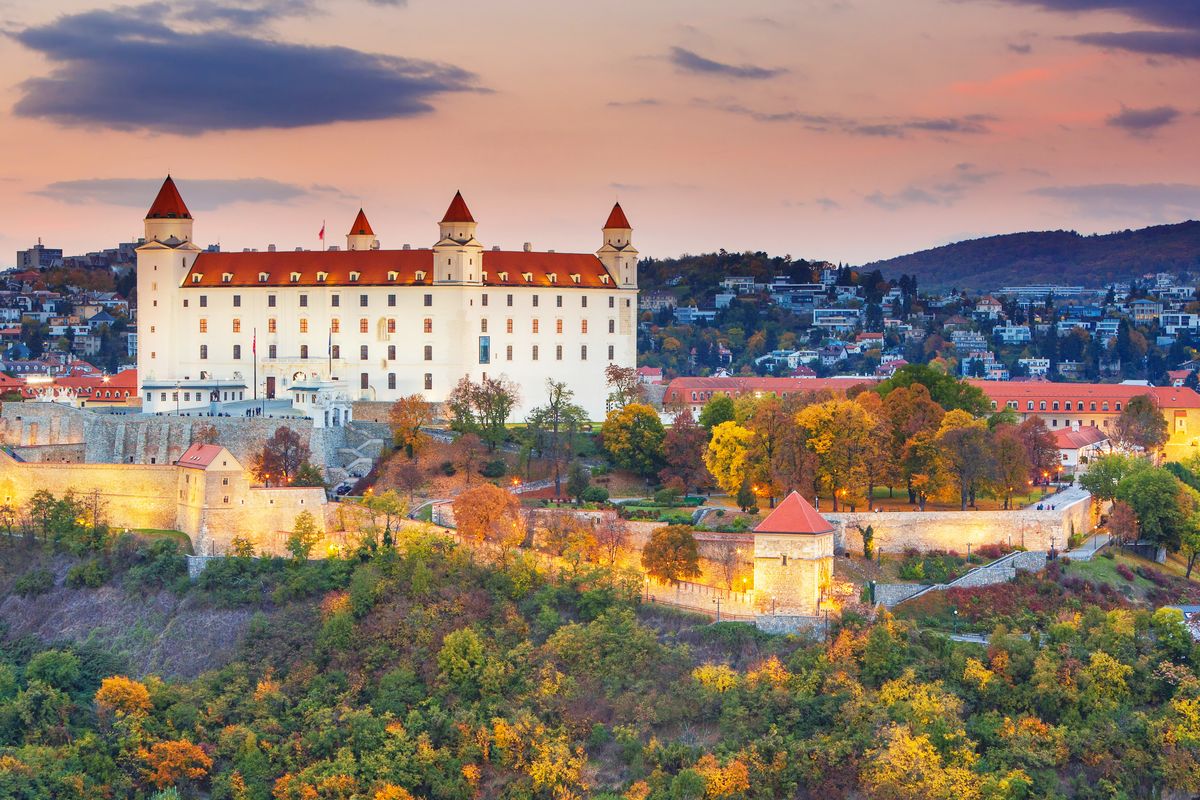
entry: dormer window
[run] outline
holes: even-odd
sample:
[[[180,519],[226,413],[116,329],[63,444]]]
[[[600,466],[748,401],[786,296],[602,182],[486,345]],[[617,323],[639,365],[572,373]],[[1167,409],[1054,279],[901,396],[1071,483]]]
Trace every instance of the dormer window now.
[[[481,274],[481,281],[486,282],[487,282],[488,278],[488,272],[486,271],[482,271]]]
[[[389,271],[386,278],[390,281],[396,281],[398,278],[398,271]]]
[[[547,273],[547,277],[550,283],[555,284],[557,283],[557,273]]]
[[[193,273],[192,277],[192,281],[194,284],[198,284],[201,282],[203,275],[200,273]]]
[[[419,270],[415,272],[415,279],[418,281],[424,281],[426,278],[426,272]]]
[[[574,284],[579,284],[581,280],[581,276],[577,273],[574,273],[569,276]]]
[[[269,273],[265,272],[260,272],[258,275],[258,281],[261,283],[267,283],[269,279]]]
[[[328,272],[317,272],[316,277],[317,281],[322,283],[327,281],[328,276]]]
[[[290,282],[294,283],[298,283],[301,277],[301,273],[297,272],[292,272],[290,275]]]
[[[232,273],[226,273],[228,272],[222,274],[222,278],[221,279],[223,283],[229,283],[232,281],[233,277]]]
[[[609,276],[606,272],[605,274],[600,275],[600,279],[603,284],[607,285],[609,282]]]
[[[360,276],[360,272],[353,271],[349,273],[349,280],[352,282],[357,282]]]
[[[509,273],[505,271],[498,272],[498,277],[499,281],[503,282],[507,282],[509,279]]]
[[[530,272],[523,272],[522,275],[523,280],[528,283],[531,283],[533,279],[533,274]]]

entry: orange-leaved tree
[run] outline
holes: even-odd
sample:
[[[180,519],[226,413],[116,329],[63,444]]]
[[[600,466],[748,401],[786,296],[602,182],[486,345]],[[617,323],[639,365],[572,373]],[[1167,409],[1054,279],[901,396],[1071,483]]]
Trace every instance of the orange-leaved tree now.
[[[164,789],[175,785],[183,781],[195,781],[205,777],[212,766],[212,759],[201,747],[186,740],[167,740],[154,743],[150,748],[139,749],[139,756],[146,766],[143,772],[144,779],[159,789]]]

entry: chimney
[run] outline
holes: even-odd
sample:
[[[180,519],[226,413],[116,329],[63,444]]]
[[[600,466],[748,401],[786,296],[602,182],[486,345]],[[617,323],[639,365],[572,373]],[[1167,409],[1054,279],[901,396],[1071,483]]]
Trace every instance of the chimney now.
[[[498,253],[501,249],[499,245],[493,245],[492,250],[493,251]]]
[[[555,250],[553,249],[549,249],[545,252],[550,253],[555,253]]]
[[[277,250],[276,245],[272,243],[273,244],[269,244],[267,248],[267,252],[271,252],[272,253],[277,252]]]
[[[303,252],[304,248],[299,246],[298,246],[294,248],[295,252]]]
[[[411,249],[411,245],[407,243],[406,243],[402,245],[402,250],[406,250],[406,251]]]
[[[525,242],[523,246],[523,252],[532,252],[532,242]]]

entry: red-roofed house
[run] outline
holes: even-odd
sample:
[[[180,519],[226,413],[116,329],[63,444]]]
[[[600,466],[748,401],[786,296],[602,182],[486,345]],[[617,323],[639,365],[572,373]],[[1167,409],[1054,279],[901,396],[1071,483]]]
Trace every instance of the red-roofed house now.
[[[1111,450],[1111,445],[1107,435],[1098,427],[1089,425],[1077,428],[1061,428],[1053,432],[1054,439],[1060,453],[1061,465],[1065,474],[1078,474],[1086,471],[1088,463],[1098,456]]]
[[[827,391],[836,394],[843,394],[852,387],[873,382],[870,378],[753,377],[752,377],[682,377],[673,379],[668,386],[662,403],[667,406],[683,403],[691,406],[696,413],[716,394],[726,394],[735,399],[745,395],[758,396],[772,394],[785,398],[790,396],[812,392]]]
[[[638,382],[643,384],[652,385],[662,384],[664,378],[662,368],[643,366],[637,368],[637,374]]]
[[[754,529],[754,570],[755,604],[761,612],[811,616],[819,615],[828,596],[833,573],[834,527],[794,490]]]
[[[1181,461],[1200,451],[1200,394],[1186,387],[1153,387],[1140,384],[1119,384],[987,381],[968,381],[982,390],[989,399],[992,411],[1008,407],[1023,420],[1033,416],[1040,416],[1052,431],[1062,428],[1096,426],[1108,436],[1116,419],[1132,398],[1147,394],[1157,403],[1167,422],[1169,437],[1163,453],[1168,460]]]

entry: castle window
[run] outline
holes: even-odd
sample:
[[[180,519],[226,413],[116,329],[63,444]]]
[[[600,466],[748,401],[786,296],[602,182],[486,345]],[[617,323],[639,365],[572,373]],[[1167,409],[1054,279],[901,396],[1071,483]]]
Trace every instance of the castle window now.
[[[203,308],[203,307],[207,307],[207,296],[201,295],[199,298],[199,306]]]
[[[303,343],[300,347],[300,359],[308,359],[308,345]]]
[[[500,282],[507,282],[509,279],[509,273],[506,271],[502,271],[498,273],[498,278]]]
[[[547,278],[551,284],[557,284],[557,277],[558,277],[556,273],[547,273]]]
[[[207,333],[207,319],[202,317],[199,321],[199,333]]]
[[[506,361],[512,361],[513,357],[513,347],[511,344],[506,346]]]
[[[299,297],[299,307],[308,307],[308,298],[307,294],[300,294]]]
[[[581,360],[587,361],[587,344],[581,346]]]
[[[390,281],[396,281],[398,278],[398,272],[394,271],[389,271],[387,274],[387,279]],[[393,386],[389,388],[394,388]]]
[[[360,318],[360,324],[359,328],[361,333],[369,333],[369,322],[368,318]]]
[[[1093,400],[1090,404],[1090,409],[1088,410],[1095,411],[1096,409],[1096,404]]]
[[[267,283],[269,279],[269,273],[265,272],[260,272],[258,275],[258,281],[261,283]]]
[[[431,294],[425,294],[424,297],[424,303],[423,303],[425,307],[432,307],[432,299],[433,299]]]
[[[277,322],[276,318],[268,318],[268,333],[277,333]]]
[[[340,319],[336,318],[331,319],[330,333],[340,333]]]
[[[424,386],[425,390],[432,390],[433,386],[433,378],[432,373],[424,373]]]
[[[240,319],[235,317],[232,321],[232,333],[241,333],[241,328]]]
[[[532,298],[532,306],[534,307],[538,307],[539,305],[539,296],[537,295],[533,295]]]
[[[234,294],[233,297],[233,307],[238,308],[236,307],[241,307],[241,296]]]
[[[588,334],[588,321],[585,319],[581,321],[581,334]]]
[[[581,276],[577,273],[571,273],[570,277],[573,283],[578,284],[580,283]]]
[[[1034,402],[1032,401],[1028,401],[1027,404],[1027,410],[1032,411],[1034,410]]]
[[[322,283],[326,282],[329,273],[320,271],[316,273],[316,280]]]
[[[608,359],[610,362],[614,360],[615,354],[615,349],[613,345],[608,345]]]
[[[486,307],[488,304],[488,294],[484,292],[481,296],[481,305]]]
[[[538,345],[532,345],[532,360],[537,361],[539,357],[539,349]]]
[[[535,318],[532,321],[532,333],[536,334],[539,333],[539,320]]]
[[[1120,411],[1122,410],[1122,406],[1121,402],[1116,402],[1115,405],[1115,409],[1116,411]]]
[[[561,344],[556,345],[556,360],[561,361],[563,356],[563,348]]]
[[[512,318],[508,318],[506,321],[506,333],[512,334],[514,329],[514,323]]]
[[[556,307],[563,308],[563,295],[556,295]]]
[[[588,298],[585,294],[581,298],[581,308],[587,308],[588,304]]]
[[[481,329],[481,333],[487,333],[488,322],[486,318],[480,320]]]
[[[200,345],[200,359],[205,361],[208,357],[208,345]]]
[[[198,273],[193,273],[192,280],[193,284],[199,284],[202,278],[202,274]]]
[[[556,320],[556,334],[563,334],[563,320],[560,318]]]
[[[432,361],[433,357],[432,345],[424,345],[424,361]]]
[[[392,390],[396,389],[396,373],[388,373],[387,379],[387,383],[388,389]]]
[[[360,345],[360,360],[368,360],[369,356],[368,351],[368,345]]]
[[[600,275],[600,279],[603,284],[607,285],[609,282],[609,275],[606,273]]]
[[[1056,411],[1059,410],[1060,405],[1058,400],[1052,402],[1052,410]]]
[[[302,335],[308,333],[308,322],[307,318],[301,318],[299,321],[299,331]]]
[[[277,345],[272,344],[268,346],[268,359],[277,359]]]
[[[368,305],[369,299],[367,294],[361,294],[360,297],[360,307],[367,307]]]
[[[610,334],[615,333],[615,320],[609,318],[608,323],[608,331]]]
[[[187,308],[188,306],[189,308],[189,301],[186,297],[183,300],[183,307]]]
[[[360,388],[364,390],[369,389],[369,377],[368,373],[364,372],[360,374]]]
[[[433,323],[431,318],[425,318],[423,322],[423,329],[424,333],[429,334],[433,333]]]
[[[234,360],[241,360],[241,345],[235,344],[233,347],[233,354],[232,356]]]
[[[533,276],[531,272],[523,272],[522,275],[523,280],[528,283],[531,283],[533,279]]]
[[[387,323],[387,333],[392,334],[396,332],[396,322],[395,318],[388,318]]]
[[[1102,410],[1107,411],[1109,410],[1109,403],[1105,400],[1102,404]]]
[[[609,308],[614,308],[615,306],[615,297],[611,295],[608,299],[609,303],[608,301]]]
[[[222,283],[230,283],[233,277],[232,273],[222,273]]]
[[[334,343],[331,347],[331,357],[334,359],[340,359],[340,345]]]
[[[359,279],[360,273],[356,271],[351,271],[349,274],[349,280],[352,282],[357,282]]]
[[[275,295],[268,295],[268,307],[276,307],[277,300]]]
[[[396,307],[396,294],[389,294],[387,297],[387,303],[388,307]]]
[[[330,303],[332,307],[340,307],[340,295],[335,294],[330,297]]]
[[[1047,409],[1046,401],[1042,400],[1044,401],[1040,401],[1039,406],[1039,410],[1043,410],[1043,411]]]
[[[387,349],[387,360],[396,360],[396,345],[389,345]]]
[[[426,272],[419,270],[415,272],[415,280],[419,282],[426,280]]]

